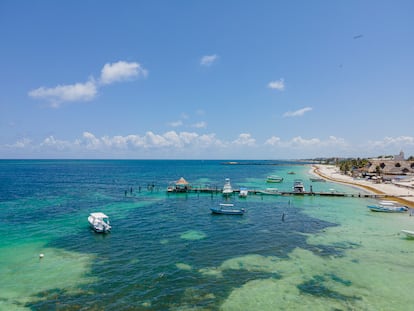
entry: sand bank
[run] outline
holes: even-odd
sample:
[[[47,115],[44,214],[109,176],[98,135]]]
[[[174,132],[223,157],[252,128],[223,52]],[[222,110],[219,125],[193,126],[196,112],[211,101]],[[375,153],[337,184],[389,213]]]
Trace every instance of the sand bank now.
[[[330,181],[335,182],[352,185],[366,190],[372,193],[381,194],[385,194],[391,196],[403,196],[403,198],[396,198],[392,197],[392,200],[398,201],[414,209],[414,189],[399,184],[389,183],[374,183],[370,181],[362,179],[354,179],[353,177],[341,174],[339,170],[336,166],[331,165],[327,165],[315,164],[311,171],[315,174]]]

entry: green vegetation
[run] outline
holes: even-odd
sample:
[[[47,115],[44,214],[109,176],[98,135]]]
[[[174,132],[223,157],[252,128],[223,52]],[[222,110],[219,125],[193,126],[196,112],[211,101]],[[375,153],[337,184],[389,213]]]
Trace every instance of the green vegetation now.
[[[358,169],[370,166],[371,164],[369,160],[365,158],[361,159],[362,158],[353,159],[355,158],[349,158],[351,159],[347,159],[339,160],[337,164],[342,172],[346,174],[347,173],[351,170],[354,169]]]

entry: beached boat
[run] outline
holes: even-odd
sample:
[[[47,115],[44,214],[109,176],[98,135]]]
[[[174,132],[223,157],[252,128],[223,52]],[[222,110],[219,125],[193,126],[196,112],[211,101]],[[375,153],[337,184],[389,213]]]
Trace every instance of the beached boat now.
[[[227,178],[225,179],[225,183],[223,187],[222,194],[225,196],[230,196],[233,192],[232,186],[231,185],[230,180],[231,179]]]
[[[94,212],[96,213],[91,213],[88,218],[88,221],[92,229],[96,232],[102,233],[106,233],[110,231],[111,229],[109,218],[108,216],[101,212]]]
[[[248,196],[248,192],[247,188],[240,188],[239,195],[240,198],[246,198]]]
[[[414,231],[406,230],[401,230],[401,233],[402,231],[405,235],[406,233],[407,238],[414,239]]]
[[[270,195],[279,195],[281,194],[277,188],[267,188],[264,190],[260,191],[261,194]]]
[[[297,193],[301,193],[305,192],[305,188],[302,180],[300,179],[296,179],[295,181],[294,179],[293,192]]]
[[[408,207],[401,205],[396,202],[392,201],[379,201],[377,205],[370,205],[366,206],[372,211],[377,212],[387,212],[392,213],[392,212],[396,213],[400,212],[399,213],[408,211]]]
[[[274,175],[270,175],[272,176],[267,176],[266,182],[269,183],[279,183],[283,181],[283,177],[278,176]]]
[[[242,215],[245,213],[245,209],[238,209],[234,208],[234,204],[226,203],[220,203],[219,207],[215,207],[211,208],[210,209],[213,214],[217,214],[234,215]]]

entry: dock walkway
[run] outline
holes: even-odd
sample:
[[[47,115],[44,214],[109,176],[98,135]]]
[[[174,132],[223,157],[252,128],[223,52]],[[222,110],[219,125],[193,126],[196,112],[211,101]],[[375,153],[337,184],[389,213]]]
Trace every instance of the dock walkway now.
[[[379,194],[357,193],[346,193],[334,191],[328,192],[320,192],[310,191],[303,192],[285,191],[281,191],[277,193],[268,193],[264,190],[253,189],[248,191],[249,194],[258,195],[270,195],[293,196],[316,196],[339,197],[345,197],[368,198],[396,198],[413,197],[413,195],[399,195]],[[192,188],[185,191],[167,191],[172,194],[176,193],[197,193],[218,194],[222,194],[222,189],[216,188]],[[241,191],[238,189],[234,189],[233,192],[236,195]]]

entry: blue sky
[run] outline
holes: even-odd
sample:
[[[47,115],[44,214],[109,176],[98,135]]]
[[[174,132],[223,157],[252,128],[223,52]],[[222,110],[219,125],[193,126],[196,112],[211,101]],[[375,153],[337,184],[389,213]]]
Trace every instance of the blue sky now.
[[[0,4],[0,158],[68,158],[283,159],[340,156],[360,157],[395,154],[402,150],[408,155],[414,155],[414,134],[412,118],[414,111],[414,1],[215,1],[75,1],[38,1],[2,0]]]

